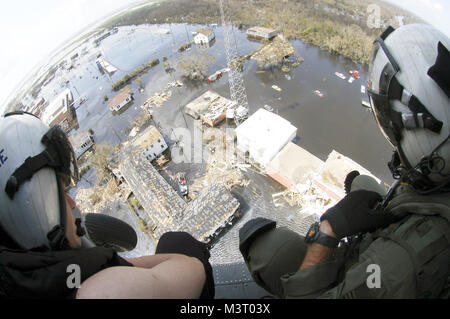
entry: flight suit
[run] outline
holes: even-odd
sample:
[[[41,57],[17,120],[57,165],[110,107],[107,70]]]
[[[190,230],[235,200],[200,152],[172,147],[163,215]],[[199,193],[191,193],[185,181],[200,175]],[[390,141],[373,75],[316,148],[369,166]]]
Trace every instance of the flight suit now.
[[[381,229],[368,233],[344,243],[334,250],[329,261],[309,267],[299,271],[307,249],[304,237],[284,227],[268,229],[254,238],[243,256],[248,268],[255,282],[272,294],[280,298],[436,298],[449,291],[450,261],[450,193],[420,196],[407,186],[400,186],[387,207],[393,214],[406,215],[401,220]],[[352,184],[351,191],[363,189],[384,193],[377,183],[366,176],[358,176]],[[376,271],[380,277],[379,288],[373,280]]]

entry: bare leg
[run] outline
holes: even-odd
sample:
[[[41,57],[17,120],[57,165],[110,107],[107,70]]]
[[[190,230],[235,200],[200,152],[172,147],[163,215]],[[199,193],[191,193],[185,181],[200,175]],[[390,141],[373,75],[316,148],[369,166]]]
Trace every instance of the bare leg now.
[[[80,299],[89,298],[109,298],[126,299],[131,298],[135,299],[152,298],[162,299],[177,298],[198,298],[202,291],[206,278],[203,263],[196,258],[173,254],[162,255],[148,256],[130,260],[136,267],[113,267],[105,269],[92,276],[82,283],[76,297]]]

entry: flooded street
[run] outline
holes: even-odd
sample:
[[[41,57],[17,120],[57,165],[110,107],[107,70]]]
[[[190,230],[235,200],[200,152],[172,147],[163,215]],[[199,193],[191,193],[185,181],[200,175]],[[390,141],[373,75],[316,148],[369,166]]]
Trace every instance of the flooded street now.
[[[298,128],[296,143],[324,161],[333,149],[353,159],[388,184],[393,180],[386,164],[391,156],[391,149],[378,129],[371,113],[361,105],[361,99],[366,98],[361,92],[361,84],[365,85],[366,71],[363,67],[339,56],[333,55],[314,46],[296,40],[291,42],[298,53],[305,61],[288,73],[277,70],[260,70],[254,60],[245,61],[244,78],[251,113],[266,104],[272,106],[276,112]],[[60,74],[51,85],[60,84],[68,80],[75,98],[84,97],[88,100],[77,108],[79,126],[78,131],[94,130],[96,142],[118,144],[126,138],[125,131],[142,111],[140,107],[146,99],[164,88],[168,82],[182,79],[180,70],[171,75],[167,74],[162,65],[165,56],[175,68],[180,58],[197,50],[204,50],[215,57],[216,61],[209,67],[211,74],[227,65],[221,27],[213,27],[217,39],[212,47],[200,49],[193,45],[191,50],[181,53],[177,52],[177,47],[193,39],[192,33],[203,26],[198,25],[170,24],[164,25],[131,26],[119,28],[119,32],[103,40],[98,48],[91,48],[86,56],[82,56],[74,70]],[[193,130],[193,119],[179,111],[182,107],[207,90],[211,89],[226,97],[230,97],[227,74],[215,83],[186,84],[182,87],[172,89],[172,97],[159,108],[154,108],[154,119],[170,141],[171,130],[164,127],[187,127]],[[113,115],[103,100],[105,95],[112,99],[118,92],[112,92],[111,85],[141,65],[157,58],[162,62],[140,77],[145,88],[143,93],[138,92],[139,84],[133,80],[129,86],[134,94],[135,101],[120,115]],[[234,33],[239,44],[239,54],[247,54],[260,47],[260,43],[248,40],[244,31],[235,29]],[[95,64],[96,55],[101,52],[105,60],[119,69],[113,76],[101,75]],[[360,78],[351,83],[347,82],[349,76],[348,70],[360,70]],[[334,72],[340,72],[347,77],[344,81],[336,76]],[[61,88],[47,88],[49,95]],[[314,94],[315,89],[323,93],[323,97]],[[273,90],[272,85],[280,87],[281,91]]]

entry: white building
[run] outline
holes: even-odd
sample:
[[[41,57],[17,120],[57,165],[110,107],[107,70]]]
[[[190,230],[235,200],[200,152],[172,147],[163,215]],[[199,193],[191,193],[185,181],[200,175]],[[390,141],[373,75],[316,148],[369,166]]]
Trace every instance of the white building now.
[[[264,167],[275,157],[286,144],[295,138],[298,129],[289,122],[278,115],[261,108],[235,129],[237,139],[237,150],[243,153],[248,153],[250,158]]]
[[[205,28],[206,29],[200,29],[195,36],[194,39],[195,44],[206,44],[212,41],[215,37],[213,30]]]
[[[70,89],[66,89],[46,107],[42,114],[41,119],[45,124],[51,126],[56,125],[60,125],[64,130],[68,130],[69,124],[73,119],[73,112],[72,108],[74,100],[72,93]]]
[[[123,90],[110,101],[108,105],[111,111],[116,112],[120,111],[121,109],[133,100],[133,98],[131,94],[131,89],[127,88]]]
[[[163,153],[168,147],[163,137],[160,133],[155,126],[149,126],[132,144],[137,147],[141,150],[144,157],[151,162]]]

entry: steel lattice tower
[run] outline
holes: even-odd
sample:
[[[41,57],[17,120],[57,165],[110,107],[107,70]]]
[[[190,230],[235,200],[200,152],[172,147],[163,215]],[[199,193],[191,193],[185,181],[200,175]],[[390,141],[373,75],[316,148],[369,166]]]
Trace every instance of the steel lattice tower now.
[[[227,65],[230,70],[229,73],[229,80],[231,100],[237,102],[238,105],[243,106],[248,109],[248,103],[246,91],[242,74],[238,69],[238,63],[232,63],[232,61],[238,57],[238,53],[236,40],[234,35],[233,28],[231,20],[231,11],[227,0],[219,0],[220,4],[220,8],[221,14],[225,45],[227,61]]]

